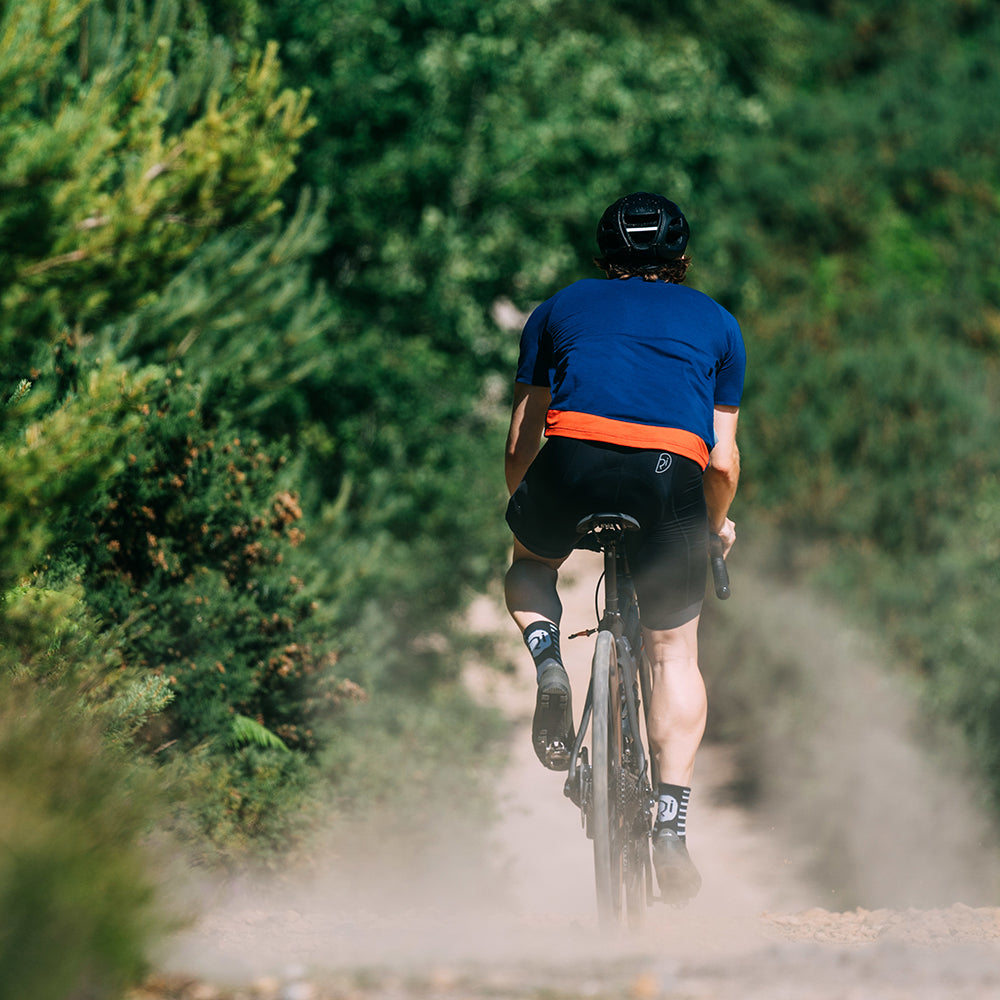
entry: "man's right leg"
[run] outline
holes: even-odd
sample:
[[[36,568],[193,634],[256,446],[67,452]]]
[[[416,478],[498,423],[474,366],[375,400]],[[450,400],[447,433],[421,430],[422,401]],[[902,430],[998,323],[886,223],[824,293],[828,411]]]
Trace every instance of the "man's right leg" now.
[[[698,630],[700,615],[674,629],[644,629],[644,648],[651,665],[651,692],[647,715],[650,748],[658,781],[681,785],[689,785],[693,776],[695,757],[704,733],[707,715],[707,694],[698,663]]]
[[[644,630],[644,646],[651,665],[651,687],[647,724],[658,802],[657,816],[653,834],[653,857],[662,896],[669,902],[682,903],[696,895],[700,888],[701,878],[689,856],[686,843],[686,815],[696,753],[703,737],[707,713],[707,696],[698,664],[697,632],[700,618],[696,618],[674,629]]]
[[[562,664],[559,646],[559,624],[562,608],[556,588],[559,567],[565,559],[545,559],[532,553],[515,539],[513,560],[505,581],[505,596],[509,612],[522,631],[522,636],[534,661],[538,686],[532,729],[532,743],[539,760],[547,767],[554,770],[567,770],[573,734],[570,681]]]

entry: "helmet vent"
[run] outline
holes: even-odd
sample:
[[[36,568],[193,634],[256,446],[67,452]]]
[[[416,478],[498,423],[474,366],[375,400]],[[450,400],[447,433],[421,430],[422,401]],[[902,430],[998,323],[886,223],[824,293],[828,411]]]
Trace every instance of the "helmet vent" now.
[[[659,216],[657,213],[645,213],[640,215],[631,216],[626,219],[626,229],[630,233],[658,232]]]
[[[655,212],[628,217],[625,221],[625,227],[629,237],[633,242],[641,245],[653,243],[659,230],[659,216]]]

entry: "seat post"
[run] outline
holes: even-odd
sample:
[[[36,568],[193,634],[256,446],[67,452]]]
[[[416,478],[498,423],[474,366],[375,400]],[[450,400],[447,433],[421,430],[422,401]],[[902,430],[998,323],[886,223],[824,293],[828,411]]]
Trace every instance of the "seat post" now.
[[[605,584],[605,611],[607,616],[617,618],[620,614],[617,579],[617,544],[619,539],[615,538],[608,544],[603,544]]]
[[[624,544],[625,533],[630,530],[635,531],[640,529],[639,522],[632,516],[622,513],[596,513],[581,519],[576,526],[577,535],[581,537],[589,535],[595,539],[597,548],[603,552],[604,559],[605,609],[602,625],[611,625],[620,637],[621,613],[618,596],[618,546]]]

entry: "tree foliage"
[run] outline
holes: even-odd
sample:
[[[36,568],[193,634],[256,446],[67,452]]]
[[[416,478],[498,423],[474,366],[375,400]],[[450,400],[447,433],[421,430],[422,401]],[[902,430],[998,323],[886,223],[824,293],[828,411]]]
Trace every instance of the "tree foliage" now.
[[[118,649],[124,671],[146,670],[168,679],[173,696],[171,712],[175,733],[157,733],[157,740],[175,739],[188,748],[208,738],[241,731],[240,717],[252,718],[289,746],[308,751],[315,745],[304,710],[310,694],[309,681],[321,672],[328,654],[307,639],[312,604],[286,560],[303,540],[299,498],[278,483],[282,457],[258,440],[243,440],[224,414],[213,413],[188,386],[167,377],[136,406],[145,419],[121,468],[68,514],[59,534],[74,541],[71,566],[83,583],[87,604],[100,620],[125,627]]]
[[[499,576],[506,546],[500,454],[519,317],[562,283],[592,273],[593,227],[602,208],[628,189],[663,189],[683,205],[693,224],[691,282],[720,298],[743,322],[752,362],[741,422],[745,475],[737,514],[809,540],[828,584],[880,624],[924,674],[930,703],[963,721],[984,763],[1000,761],[1000,682],[988,583],[994,581],[999,472],[994,445],[1000,340],[996,88],[1000,16],[989,2],[756,0],[738,5],[567,0],[350,0],[161,0],[10,0],[0,6],[0,614],[8,672],[81,689],[109,743],[153,750],[200,793],[197,825],[228,844],[285,838],[281,819],[324,746],[353,773],[349,746],[337,743],[337,706],[369,692],[349,713],[361,732],[385,690],[410,698],[457,674],[461,647],[440,643],[470,594]]]
[[[281,89],[279,70],[273,47],[230,76],[224,89],[209,88],[200,101],[177,108],[189,79],[172,66],[170,39],[120,5],[117,18],[94,0],[60,0],[47,4],[12,3],[5,6],[0,27],[0,106],[4,123],[0,138],[0,363],[8,394],[20,379],[48,370],[46,350],[60,338],[92,331],[108,318],[123,315],[152,295],[219,229],[260,222],[280,208],[275,196],[291,172],[297,142],[307,127],[303,94]]]
[[[775,91],[770,104],[773,124],[736,153],[726,176],[732,211],[758,246],[729,277],[725,294],[748,326],[752,361],[744,421],[745,499],[754,515],[826,543],[825,578],[893,639],[901,653],[927,680],[928,703],[965,725],[985,773],[996,776],[1000,730],[995,626],[991,612],[997,464],[993,439],[1000,391],[998,192],[993,164],[998,154],[997,68],[987,53],[998,37],[1000,21],[990,4],[943,5],[916,1],[886,8],[864,4],[815,5],[806,21],[814,55],[799,79]]]

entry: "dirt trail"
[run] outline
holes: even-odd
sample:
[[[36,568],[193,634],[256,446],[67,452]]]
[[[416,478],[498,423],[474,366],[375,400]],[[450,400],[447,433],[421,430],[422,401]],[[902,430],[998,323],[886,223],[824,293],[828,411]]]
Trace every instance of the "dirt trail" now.
[[[788,857],[796,851],[755,817],[727,802],[725,790],[733,771],[726,749],[706,744],[699,757],[688,827],[692,853],[705,879],[701,895],[683,911],[653,906],[643,931],[610,939],[596,928],[590,843],[580,828],[579,812],[562,795],[562,776],[543,770],[533,755],[528,737],[534,678],[513,629],[493,603],[483,600],[474,608],[474,624],[485,632],[495,632],[519,670],[513,678],[471,668],[468,681],[477,695],[502,705],[517,725],[509,763],[497,792],[500,818],[490,838],[463,855],[452,840],[442,836],[439,851],[408,851],[405,839],[389,859],[358,848],[357,856],[333,858],[298,886],[230,885],[211,902],[195,929],[171,943],[161,965],[166,971],[135,998],[305,1000],[430,997],[619,997],[700,1000],[801,1000],[933,998],[983,1000],[1000,996],[1000,910],[955,905],[946,909],[836,912],[835,904],[800,879]],[[596,562],[582,553],[565,581],[563,634],[591,625]],[[577,698],[585,691],[591,644],[583,639],[562,642]]]

